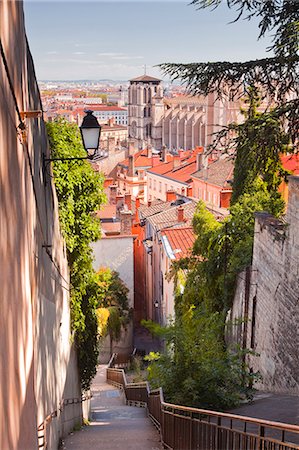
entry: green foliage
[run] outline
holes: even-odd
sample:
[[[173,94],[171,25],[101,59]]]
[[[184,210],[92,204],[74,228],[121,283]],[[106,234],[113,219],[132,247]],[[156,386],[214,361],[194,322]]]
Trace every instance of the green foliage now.
[[[255,375],[250,373],[242,363],[240,352],[233,352],[225,349],[222,337],[223,317],[220,313],[208,314],[204,307],[190,307],[180,318],[176,323],[164,330],[164,337],[167,343],[167,351],[161,354],[157,353],[150,353],[146,359],[150,362],[148,369],[148,377],[150,384],[154,387],[162,386],[167,401],[178,404],[211,409],[227,409],[235,406],[249,393],[245,387],[251,384],[251,378],[254,379]]]
[[[176,321],[165,329],[154,323],[142,322],[150,331],[164,339],[167,344],[166,351],[161,354],[150,355],[149,380],[155,387],[162,386],[168,400],[176,403],[205,408],[228,409],[238,404],[241,399],[251,394],[251,387],[257,376],[249,371],[244,361],[246,351],[227,348],[224,339],[226,313],[232,304],[237,274],[251,263],[254,229],[254,212],[266,210],[279,215],[283,204],[270,194],[266,182],[257,176],[248,187],[249,191],[242,194],[231,208],[229,216],[221,223],[208,211],[203,202],[199,202],[193,220],[193,225],[196,236],[192,257],[174,265],[172,273],[177,284],[182,267],[187,273],[184,292],[175,290],[175,307]]]
[[[289,137],[294,142],[298,135],[298,118],[299,100],[298,75],[299,57],[298,52],[299,44],[299,9],[297,0],[227,0],[227,6],[238,13],[234,21],[241,19],[249,20],[255,17],[258,21],[259,38],[271,33],[272,41],[272,46],[268,49],[273,51],[274,56],[266,58],[242,62],[230,62],[226,61],[191,63],[190,64],[166,63],[160,65],[165,75],[170,76],[173,80],[180,79],[186,84],[190,93],[197,95],[206,95],[215,91],[219,97],[227,98],[228,92],[232,86],[236,96],[243,95],[244,90],[251,86],[259,87],[265,96],[269,95],[277,101],[280,107],[272,114],[288,119],[285,125]],[[194,0],[190,3],[200,9],[209,8],[214,9],[224,2],[220,0]],[[288,102],[288,97],[293,99]]]
[[[267,189],[275,199],[279,202],[280,196],[278,192],[278,188],[282,181],[286,176],[286,172],[283,168],[280,159],[280,155],[289,149],[290,136],[285,132],[280,118],[273,115],[271,111],[266,113],[260,113],[257,109],[260,105],[260,97],[257,89],[253,87],[248,90],[249,94],[243,103],[249,108],[241,110],[245,120],[240,124],[233,123],[224,128],[219,134],[215,141],[216,145],[221,139],[225,138],[226,144],[234,148],[236,155],[234,173],[232,203],[233,205],[244,192],[249,192],[250,187],[254,180],[259,176],[265,181]],[[229,138],[232,132],[235,137]]]
[[[279,196],[274,196],[268,191],[266,183],[259,177],[252,181],[248,188],[248,192],[240,196],[238,201],[231,208],[229,216],[221,223],[217,222],[213,215],[207,211],[203,202],[199,202],[193,221],[193,226],[197,237],[192,251],[197,258],[191,258],[189,262],[189,271],[184,294],[184,304],[187,308],[194,304],[196,305],[205,302],[207,308],[220,312],[230,308],[234,293],[236,275],[251,263],[254,231],[254,213],[260,211],[267,211],[277,216],[282,212],[284,204]]]
[[[100,289],[97,276],[92,267],[92,254],[90,243],[100,238],[100,225],[98,220],[94,215],[105,199],[103,191],[103,178],[92,170],[90,164],[85,161],[55,161],[53,168],[53,173],[59,204],[59,215],[62,232],[66,242],[68,260],[70,269],[71,294],[70,298],[71,308],[71,323],[75,336],[75,341],[78,351],[78,360],[82,389],[88,389],[91,381],[96,372],[96,368],[99,351],[98,340],[98,330],[96,310],[103,300],[103,293]],[[78,127],[63,120],[46,124],[51,148],[51,157],[56,158],[78,157],[86,156],[81,143]]]
[[[105,327],[104,334],[109,335],[110,339],[110,352],[112,356],[113,342],[120,340],[122,329],[126,329],[132,317],[132,312],[128,302],[128,296],[129,290],[125,284],[121,279],[118,272],[112,271],[108,268],[103,268],[99,273],[101,290],[105,290],[105,305],[109,312],[109,316]]]

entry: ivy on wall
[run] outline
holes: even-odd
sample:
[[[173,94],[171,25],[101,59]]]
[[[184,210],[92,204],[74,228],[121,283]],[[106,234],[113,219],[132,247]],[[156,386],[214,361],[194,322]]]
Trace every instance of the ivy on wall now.
[[[93,257],[90,243],[99,239],[101,234],[99,221],[94,214],[105,200],[103,188],[103,178],[100,174],[95,173],[87,161],[54,161],[53,166],[53,173],[59,205],[59,215],[62,232],[66,243],[68,260],[70,272],[70,287],[71,323],[78,355],[78,363],[82,389],[88,389],[91,381],[96,372],[96,368],[99,352],[99,345],[97,309],[104,301],[104,293],[100,288],[97,275],[92,266]],[[47,123],[47,129],[51,150],[51,158],[81,157],[86,155],[82,146],[79,130],[76,125],[60,119],[54,122]]]

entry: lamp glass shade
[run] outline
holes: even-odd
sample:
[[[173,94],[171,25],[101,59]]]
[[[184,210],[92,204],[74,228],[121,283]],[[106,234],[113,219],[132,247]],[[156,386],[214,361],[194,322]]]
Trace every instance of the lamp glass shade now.
[[[98,122],[95,116],[93,116],[92,111],[86,111],[86,115],[83,120],[82,124],[80,128],[83,144],[84,147],[88,155],[92,156],[99,147],[99,143],[101,131],[101,127]]]

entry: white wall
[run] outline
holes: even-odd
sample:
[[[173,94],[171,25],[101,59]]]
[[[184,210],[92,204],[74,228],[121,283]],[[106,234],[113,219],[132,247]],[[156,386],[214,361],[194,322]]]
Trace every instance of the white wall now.
[[[147,201],[155,199],[159,199],[165,202],[167,198],[166,191],[173,190],[178,193],[183,195],[187,195],[187,185],[183,183],[178,182],[169,178],[164,177],[147,172]],[[182,189],[184,189],[184,194],[182,190]],[[161,187],[160,185],[161,182]]]

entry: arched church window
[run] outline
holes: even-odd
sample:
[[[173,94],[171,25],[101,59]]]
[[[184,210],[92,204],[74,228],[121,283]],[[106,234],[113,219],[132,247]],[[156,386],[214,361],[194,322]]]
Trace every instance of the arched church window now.
[[[146,103],[147,101],[147,90],[148,89],[144,88],[143,93],[144,93],[144,97],[143,102]]]
[[[137,125],[135,121],[133,121],[131,125],[130,136],[131,137],[136,137],[137,127]]]

